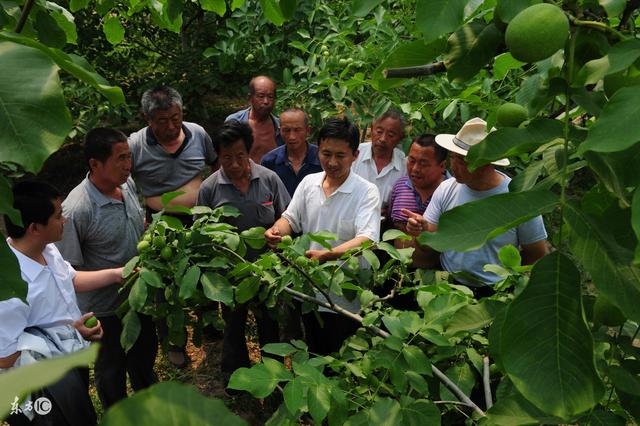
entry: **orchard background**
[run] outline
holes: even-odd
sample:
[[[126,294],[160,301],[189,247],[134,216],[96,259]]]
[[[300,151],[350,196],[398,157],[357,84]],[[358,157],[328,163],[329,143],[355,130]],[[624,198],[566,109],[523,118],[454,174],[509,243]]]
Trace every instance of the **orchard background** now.
[[[375,265],[370,274],[360,275],[349,269],[350,259],[325,265],[297,265],[294,259],[310,238],[325,239],[326,235],[305,237],[247,267],[241,247],[260,244],[259,230],[241,236],[217,223],[220,211],[205,216],[195,236],[159,216],[149,231],[171,239],[185,267],[169,270],[150,253],[133,260],[148,271],[133,278],[127,313],[129,330],[135,332],[135,314],[150,309],[151,292],[176,286],[173,316],[198,326],[210,321],[199,308],[206,301],[272,303],[329,284],[357,295],[363,303],[362,328],[334,358],[312,356],[300,341],[266,348],[274,356],[234,375],[231,385],[261,398],[275,393],[281,402],[269,424],[394,424],[475,423],[486,424],[630,424],[640,419],[640,350],[637,339],[640,316],[640,194],[638,190],[640,163],[640,42],[636,35],[640,1],[582,0],[548,2],[562,8],[570,25],[562,48],[532,64],[516,60],[504,42],[509,23],[537,0],[307,1],[139,0],[4,1],[0,3],[0,212],[17,220],[10,193],[12,179],[39,172],[50,154],[78,143],[91,127],[105,125],[131,130],[143,125],[137,112],[141,92],[160,81],[175,87],[184,95],[186,119],[212,129],[246,92],[246,82],[257,73],[268,74],[279,82],[278,109],[297,105],[309,112],[316,127],[324,117],[344,113],[365,129],[374,117],[393,105],[408,116],[411,136],[423,131],[454,133],[469,117],[480,116],[493,126],[499,105],[512,101],[526,108],[528,119],[517,127],[501,127],[468,154],[473,167],[505,157],[512,159],[510,193],[464,206],[443,216],[439,232],[421,238],[436,249],[473,249],[492,236],[538,214],[544,214],[555,250],[528,271],[513,251],[502,252],[502,265],[491,266],[504,275],[503,292],[478,302],[465,289],[447,284],[447,274],[406,270],[408,252],[395,251],[386,241],[373,248],[362,248],[357,254],[384,252],[392,260]],[[163,424],[176,417],[180,423],[241,422],[219,401],[205,398],[194,389],[168,381],[117,405],[102,418],[105,424]],[[90,362],[91,352],[0,375],[0,401],[8,401],[53,379],[71,365]],[[3,240],[0,244],[1,298],[25,297],[26,290],[13,255]],[[373,293],[377,284],[390,281],[414,292],[421,308],[417,313],[391,309],[385,296]],[[422,77],[384,78],[384,69],[415,66]],[[549,28],[527,28],[532,38]],[[232,270],[232,281],[219,272]],[[202,261],[205,254],[222,261]],[[288,357],[286,368],[276,356]]]

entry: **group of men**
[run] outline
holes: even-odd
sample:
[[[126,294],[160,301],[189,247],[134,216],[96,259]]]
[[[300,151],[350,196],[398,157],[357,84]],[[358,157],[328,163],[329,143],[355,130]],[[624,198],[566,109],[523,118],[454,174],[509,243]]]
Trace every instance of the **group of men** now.
[[[403,114],[391,109],[375,119],[371,127],[371,142],[360,143],[360,130],[346,118],[329,118],[318,131],[316,144],[310,142],[311,127],[306,112],[292,107],[275,116],[276,84],[269,77],[257,76],[249,82],[249,107],[229,116],[210,138],[201,126],[183,120],[182,98],[173,88],[162,86],[144,92],[141,107],[148,125],[127,137],[116,129],[98,128],[86,134],[85,157],[91,171],[60,205],[60,194],[46,184],[25,183],[14,186],[15,207],[22,212],[23,225],[12,224],[8,217],[9,243],[20,263],[23,279],[29,283],[29,307],[14,299],[0,302],[0,322],[13,318],[10,332],[0,329],[0,368],[10,368],[28,347],[21,344],[27,329],[65,323],[73,342],[101,339],[102,344],[95,366],[96,387],[105,408],[126,396],[126,373],[135,391],[157,381],[153,370],[157,349],[156,325],[142,314],[140,337],[128,353],[121,348],[119,340],[123,325],[115,313],[124,295],[118,292],[123,265],[135,254],[135,246],[144,231],[144,219],[163,208],[160,195],[172,191],[183,191],[170,205],[217,207],[230,204],[242,213],[231,221],[240,230],[263,225],[268,246],[274,249],[285,235],[323,231],[337,235],[330,250],[313,242],[305,256],[322,262],[333,260],[366,241],[377,242],[382,228],[390,225],[411,234],[415,266],[470,272],[488,287],[499,278],[483,269],[484,264],[497,262],[497,250],[509,243],[521,248],[524,262],[533,263],[546,253],[546,233],[540,217],[514,228],[474,251],[437,253],[417,243],[415,237],[423,231],[435,232],[440,215],[458,205],[508,191],[509,177],[488,164],[470,172],[464,158],[470,147],[484,139],[487,123],[477,118],[466,123],[456,135],[421,135],[413,139],[406,156],[399,146],[406,134]],[[305,335],[311,351],[326,355],[337,349],[358,325],[332,312],[321,310],[320,315],[303,315]],[[244,335],[248,307],[240,305],[233,310],[223,307],[224,329],[221,368],[226,378],[237,368],[250,365]],[[261,345],[279,340],[278,324],[266,309],[254,311]],[[180,367],[187,362],[183,347],[174,346],[160,323],[158,335],[169,347],[169,360]],[[358,304],[333,295],[334,302],[357,313]],[[95,314],[99,324],[88,330],[82,321]],[[192,216],[171,212],[189,227]],[[447,152],[450,157],[451,178],[445,167]],[[143,196],[145,210],[139,205],[137,191]]]

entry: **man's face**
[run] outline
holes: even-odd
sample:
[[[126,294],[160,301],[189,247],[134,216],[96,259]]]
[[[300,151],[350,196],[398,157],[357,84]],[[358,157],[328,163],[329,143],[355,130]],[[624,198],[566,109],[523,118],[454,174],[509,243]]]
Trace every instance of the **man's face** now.
[[[43,240],[49,243],[60,241],[62,238],[65,219],[62,214],[62,209],[61,204],[62,200],[59,198],[52,201],[54,208],[54,213],[50,216],[46,225],[37,224],[42,234]]]
[[[319,147],[319,158],[321,165],[327,176],[333,180],[340,181],[346,180],[350,172],[351,165],[357,157],[357,152],[353,153],[347,141],[340,139],[328,138],[321,140]]]
[[[296,148],[306,143],[307,138],[310,133],[310,128],[305,123],[305,117],[303,111],[289,111],[281,114],[280,117],[281,135],[287,147]]]
[[[92,160],[93,166],[91,172],[94,176],[102,181],[108,182],[116,186],[121,185],[127,181],[131,171],[131,153],[127,142],[123,141],[112,145],[112,151],[110,156],[103,162]]]
[[[243,140],[240,139],[227,147],[221,146],[219,154],[221,168],[229,179],[234,180],[240,179],[249,175],[250,171],[249,153],[247,151]]]
[[[421,146],[413,142],[407,157],[407,172],[415,188],[429,188],[438,183],[442,177],[445,167],[445,161],[439,162],[437,161],[434,148],[430,146],[426,147]]]
[[[173,141],[179,137],[182,125],[183,118],[182,109],[176,105],[172,105],[168,110],[158,110],[152,113],[147,119],[148,126],[150,127],[159,143],[163,143]]]
[[[372,150],[375,155],[388,155],[402,139],[404,135],[404,130],[400,121],[389,117],[384,119],[374,122],[372,129]]]
[[[473,180],[473,175],[469,170],[466,162],[465,157],[460,154],[451,151],[449,152],[450,168],[452,173],[456,179],[460,183],[467,184]]]
[[[254,81],[254,93],[250,96],[249,100],[252,108],[258,116],[264,117],[272,113],[273,109],[274,109],[276,96],[274,83],[267,79],[261,78]]]

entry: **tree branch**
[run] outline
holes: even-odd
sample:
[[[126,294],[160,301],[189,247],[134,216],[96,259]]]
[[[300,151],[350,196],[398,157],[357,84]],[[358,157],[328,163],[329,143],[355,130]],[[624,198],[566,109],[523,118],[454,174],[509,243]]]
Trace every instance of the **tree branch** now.
[[[622,29],[626,24],[629,19],[637,8],[640,7],[640,0],[630,0],[632,1],[628,1],[624,10],[619,24],[617,28],[618,30],[622,30]]]
[[[19,33],[22,31],[32,8],[35,2],[35,0],[27,0],[25,4],[18,23],[17,24],[15,29],[14,32]]]
[[[280,252],[275,252],[278,257],[287,264],[291,266],[304,276],[307,281],[317,290],[325,297],[328,302],[330,308],[332,309],[336,306],[330,297],[329,297],[328,293],[318,286],[312,278],[308,274],[308,273],[301,268],[296,264],[286,257]]]
[[[427,64],[419,66],[396,68],[392,68],[383,70],[383,74],[385,78],[406,78],[431,75],[439,73],[446,72],[446,68],[443,62],[435,62],[437,63]]]
[[[485,398],[486,408],[488,409],[492,407],[493,405],[491,388],[490,387],[490,376],[489,359],[486,355],[483,359],[483,382]]]

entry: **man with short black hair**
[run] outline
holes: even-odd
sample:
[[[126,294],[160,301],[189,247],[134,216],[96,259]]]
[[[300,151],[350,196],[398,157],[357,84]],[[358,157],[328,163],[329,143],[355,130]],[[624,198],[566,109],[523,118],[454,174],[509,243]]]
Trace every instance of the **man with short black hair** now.
[[[61,241],[57,244],[64,258],[78,270],[90,271],[121,266],[137,255],[137,244],[144,230],[144,213],[139,204],[134,181],[130,178],[131,164],[131,154],[126,136],[121,131],[105,128],[95,128],[86,135],[84,151],[90,170],[86,178],[72,190],[62,204],[63,214],[67,222]],[[103,325],[104,335],[95,366],[96,388],[105,409],[127,396],[126,375],[127,371],[134,391],[146,388],[157,381],[153,368],[157,351],[157,339],[153,322],[148,316],[140,315],[141,331],[133,347],[126,354],[120,343],[122,324],[115,311],[126,298],[126,293],[119,293],[116,285],[77,295],[81,311],[93,311]]]
[[[283,144],[280,129],[280,123],[277,117],[273,114],[276,98],[276,83],[269,77],[262,75],[250,79],[248,95],[249,107],[245,109],[238,111],[228,116],[225,121],[235,120],[248,123],[253,131],[254,142],[250,154],[251,159],[256,163],[260,164],[263,156],[270,151]]]

